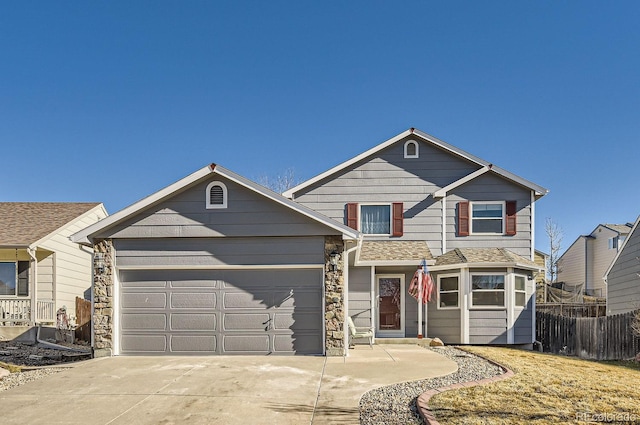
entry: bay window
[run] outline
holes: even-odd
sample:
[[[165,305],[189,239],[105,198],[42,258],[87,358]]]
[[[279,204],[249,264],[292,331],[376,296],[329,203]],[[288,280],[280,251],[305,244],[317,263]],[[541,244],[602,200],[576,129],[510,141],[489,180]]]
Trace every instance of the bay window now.
[[[471,274],[471,288],[472,292],[471,303],[471,307],[505,307],[505,274]]]

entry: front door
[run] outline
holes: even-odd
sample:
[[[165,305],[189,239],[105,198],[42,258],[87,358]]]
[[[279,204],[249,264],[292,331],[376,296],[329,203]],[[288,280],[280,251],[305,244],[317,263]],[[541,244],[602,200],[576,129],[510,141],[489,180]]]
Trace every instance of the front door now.
[[[377,322],[377,335],[381,337],[404,337],[404,317],[403,317],[405,297],[404,282],[404,275],[378,275],[376,278],[376,283],[378,305]]]

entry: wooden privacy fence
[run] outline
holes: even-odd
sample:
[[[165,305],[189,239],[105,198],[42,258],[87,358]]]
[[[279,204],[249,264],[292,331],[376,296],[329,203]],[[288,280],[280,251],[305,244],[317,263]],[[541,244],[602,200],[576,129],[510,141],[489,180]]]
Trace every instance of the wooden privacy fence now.
[[[542,347],[544,352],[577,356],[584,359],[601,360],[620,360],[634,358],[640,350],[640,337],[634,336],[631,326],[635,313],[631,312],[613,316],[597,317],[566,317],[543,312],[536,312],[536,339],[542,343]]]
[[[91,302],[78,297],[76,297],[76,303],[75,301],[76,311],[76,320],[77,326],[75,330],[75,338],[82,341],[91,342]]]
[[[606,303],[536,303],[536,311],[548,313],[556,315],[571,317],[597,317],[606,316]]]

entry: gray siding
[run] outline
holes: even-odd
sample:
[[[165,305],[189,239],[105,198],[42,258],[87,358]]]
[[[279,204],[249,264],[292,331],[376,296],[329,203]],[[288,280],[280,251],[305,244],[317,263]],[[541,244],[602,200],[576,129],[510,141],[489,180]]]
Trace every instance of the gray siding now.
[[[530,296],[529,303],[530,307],[526,309],[520,310],[516,309],[515,313],[514,332],[514,344],[526,344],[534,342],[535,338],[533,334],[532,322],[533,318],[532,311],[532,302]]]
[[[532,219],[531,200],[531,191],[497,176],[487,173],[453,190],[447,197],[447,227],[447,250],[458,248],[506,248],[526,258],[531,258]],[[461,237],[457,235],[457,206],[460,201],[517,201],[516,235],[512,236],[494,235],[473,235]]]
[[[470,310],[469,315],[469,344],[507,344],[507,314],[506,310]]]
[[[640,238],[640,232],[636,226],[635,232],[629,235],[629,239],[612,268],[608,275],[607,292],[607,314],[612,315],[619,314],[638,309],[640,308],[640,278],[638,274],[640,271]]]
[[[434,200],[431,194],[437,190],[477,170],[478,166],[420,141],[419,146],[420,159],[404,159],[404,143],[409,137],[379,152],[374,156],[352,166],[338,174],[317,183],[296,194],[295,200],[336,220],[345,223],[345,205],[350,202],[363,203],[381,203],[404,202],[405,225],[403,239],[412,240],[426,240],[435,256],[440,254],[442,237],[441,212],[441,202]]]
[[[371,267],[351,267],[349,270],[349,314],[352,318],[356,327],[370,327],[371,323]]]
[[[316,221],[275,202],[231,181],[220,178],[210,178],[190,187],[159,204],[151,207],[119,225],[100,234],[96,237],[127,238],[225,237],[325,235],[339,233]],[[206,209],[206,186],[213,181],[221,181],[227,186],[228,207],[224,209]]]
[[[436,303],[430,303],[428,307],[428,323],[427,336],[432,338],[437,337],[441,339],[446,344],[457,344],[462,343],[461,338],[461,313],[460,308],[454,309],[439,310]]]
[[[153,239],[118,239],[114,241],[117,255],[117,266],[134,266],[138,267],[155,266],[200,266],[245,265],[300,264],[324,264],[324,237],[283,237],[281,238],[194,238],[172,239],[165,238]]]

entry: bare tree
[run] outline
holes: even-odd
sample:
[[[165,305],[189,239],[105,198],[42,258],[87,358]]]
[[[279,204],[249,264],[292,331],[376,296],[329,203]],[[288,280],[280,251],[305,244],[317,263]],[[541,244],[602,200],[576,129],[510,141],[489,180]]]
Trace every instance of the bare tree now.
[[[271,176],[264,174],[260,176],[257,180],[258,183],[280,194],[293,187],[297,186],[302,180],[295,176],[295,172],[293,168],[287,168],[284,172]]]
[[[551,218],[547,217],[545,223],[545,231],[549,239],[550,247],[549,256],[547,260],[547,274],[550,282],[555,282],[557,279],[559,271],[558,262],[563,235],[562,228],[554,221]]]

